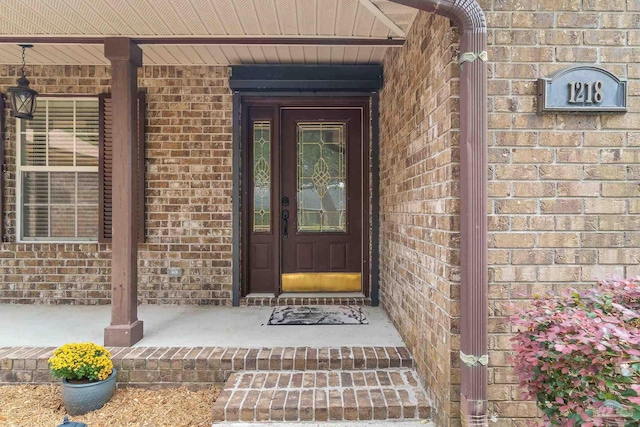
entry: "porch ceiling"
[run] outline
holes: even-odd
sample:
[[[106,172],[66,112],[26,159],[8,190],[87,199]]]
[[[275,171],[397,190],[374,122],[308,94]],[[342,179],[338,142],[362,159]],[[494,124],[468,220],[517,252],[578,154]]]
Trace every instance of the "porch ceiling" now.
[[[20,63],[22,51],[12,42],[3,42],[2,37],[23,36],[36,46],[27,55],[27,64],[107,64],[100,39],[106,36],[126,36],[140,38],[237,37],[266,38],[309,38],[309,45],[263,44],[248,45],[184,44],[141,44],[147,65],[187,65],[200,64],[219,65],[269,63],[334,64],[363,64],[380,63],[388,47],[355,45],[314,46],[314,39],[349,38],[378,40],[389,38],[402,39],[417,13],[414,9],[384,0],[1,0],[0,5],[0,63],[9,64]],[[51,37],[96,37],[96,44],[51,43]]]

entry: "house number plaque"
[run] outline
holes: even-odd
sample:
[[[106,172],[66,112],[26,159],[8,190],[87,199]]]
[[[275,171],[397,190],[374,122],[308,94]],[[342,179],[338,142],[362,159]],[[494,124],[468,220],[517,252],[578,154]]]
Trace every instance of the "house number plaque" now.
[[[609,112],[627,112],[627,83],[608,71],[594,66],[577,66],[560,71],[550,78],[538,79],[538,113],[557,112],[602,113]]]

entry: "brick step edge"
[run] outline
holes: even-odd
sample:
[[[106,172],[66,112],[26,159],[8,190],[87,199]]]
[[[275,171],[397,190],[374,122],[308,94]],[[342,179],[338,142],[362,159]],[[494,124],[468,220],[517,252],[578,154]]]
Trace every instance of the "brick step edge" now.
[[[268,371],[235,373],[229,379],[213,407],[213,415],[214,423],[236,421],[288,421],[397,420],[426,419],[430,417],[430,405],[425,393],[418,382],[415,372],[410,369],[390,369],[386,370],[344,371],[312,371],[294,372]]]
[[[346,305],[359,306],[371,306],[371,299],[367,297],[267,297],[257,296],[255,297],[244,297],[240,299],[240,306],[263,306],[267,307],[286,306],[333,305],[342,306]]]
[[[118,382],[125,384],[179,384],[187,382],[196,383],[221,383],[227,380],[232,373],[240,371],[273,370],[322,370],[408,368],[413,367],[413,361],[409,352],[405,347],[361,347],[321,348],[299,347],[253,348],[199,347],[134,347],[132,348],[110,348],[114,366],[118,371]],[[47,360],[53,353],[54,347],[2,347],[0,351],[0,384],[19,383],[49,383],[58,381],[50,377]]]

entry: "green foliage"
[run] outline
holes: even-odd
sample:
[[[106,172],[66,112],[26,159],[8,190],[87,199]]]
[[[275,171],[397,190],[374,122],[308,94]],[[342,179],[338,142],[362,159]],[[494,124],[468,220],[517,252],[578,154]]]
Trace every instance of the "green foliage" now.
[[[566,427],[573,426],[589,427],[606,425],[607,420],[613,418],[620,420],[625,427],[640,426],[640,283],[635,279],[600,282],[600,287],[583,292],[570,291],[561,296],[551,294],[534,300],[533,305],[512,318],[512,322],[520,330],[512,340],[516,354],[513,361],[526,397],[534,399],[548,424]]]

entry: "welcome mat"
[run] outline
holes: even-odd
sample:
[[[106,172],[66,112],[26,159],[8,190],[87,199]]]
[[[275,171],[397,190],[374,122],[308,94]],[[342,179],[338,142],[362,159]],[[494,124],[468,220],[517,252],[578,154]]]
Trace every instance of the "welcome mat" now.
[[[356,306],[285,306],[274,308],[267,325],[358,325],[369,324],[362,307]]]

